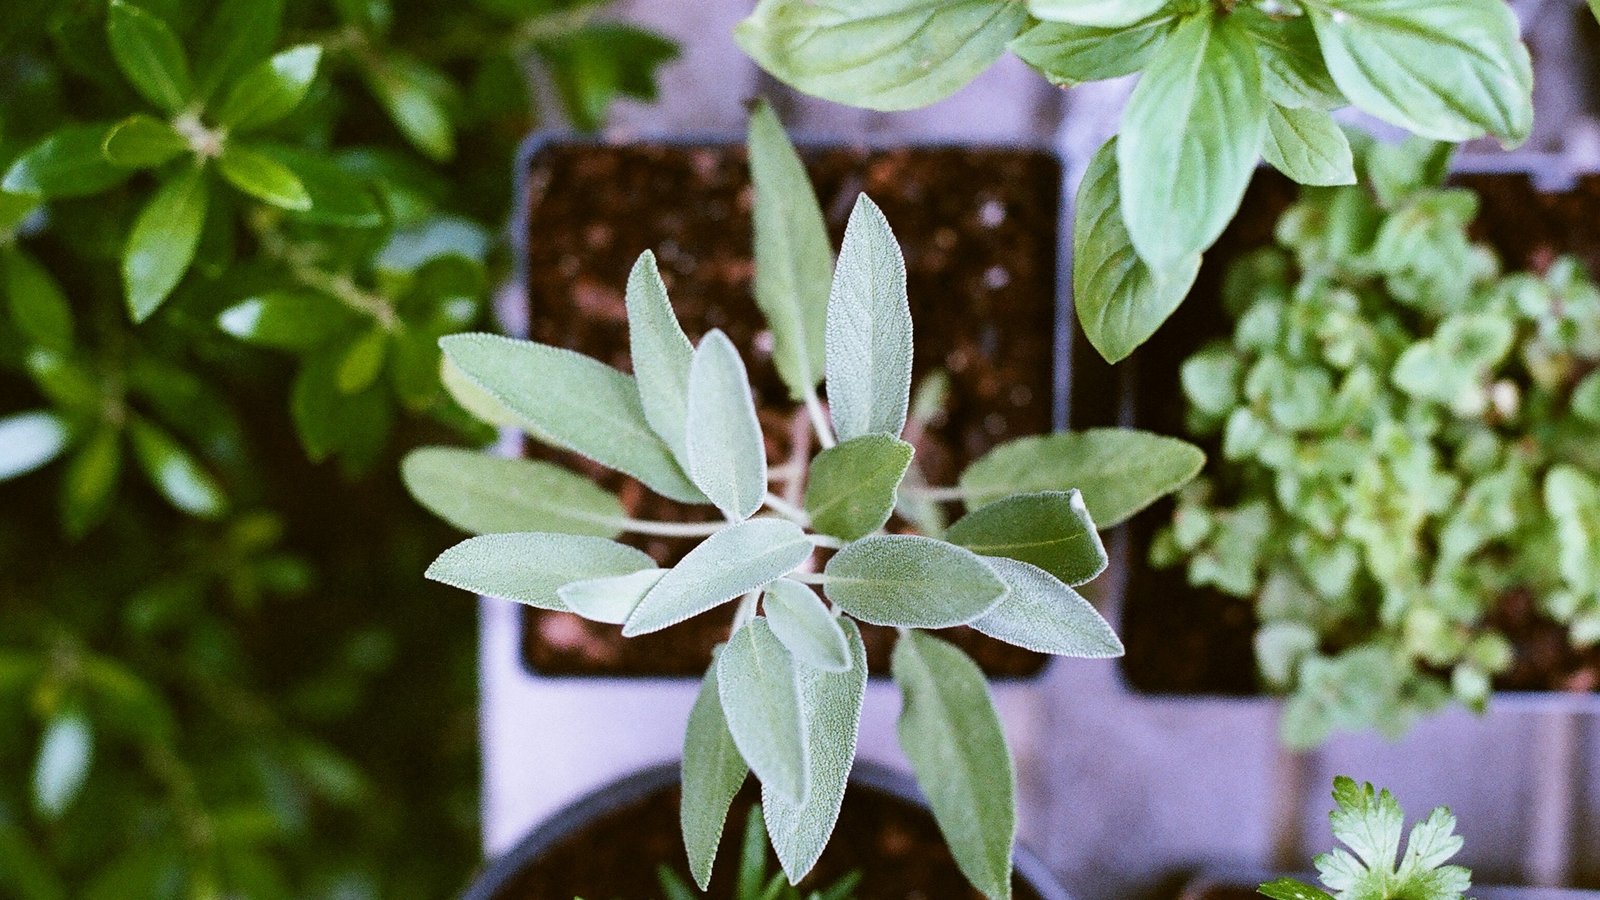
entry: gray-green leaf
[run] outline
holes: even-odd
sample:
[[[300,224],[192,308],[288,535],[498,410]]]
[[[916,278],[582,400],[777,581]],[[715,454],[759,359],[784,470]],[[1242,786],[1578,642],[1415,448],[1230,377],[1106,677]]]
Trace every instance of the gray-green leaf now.
[[[61,288],[46,268],[14,244],[0,248],[0,283],[3,287],[13,324],[23,337],[42,348],[59,353],[68,353],[74,345],[74,322],[70,305]]]
[[[1206,460],[1199,448],[1180,440],[1132,429],[1091,429],[1018,439],[995,448],[964,470],[959,482],[969,504],[985,503],[1017,493],[1078,488],[1093,520],[1102,530],[1115,526],[1158,499],[1194,479]]]
[[[1181,22],[1164,42],[1136,86],[1124,113],[1117,150],[1124,221],[1139,255],[1158,271],[1171,273],[1212,244],[1236,212],[1258,160],[1266,126],[1266,103],[1262,92],[1260,64],[1248,34],[1229,17],[1219,17],[1208,8]]]
[[[795,661],[811,763],[810,790],[803,802],[798,804],[763,786],[763,808],[772,845],[790,882],[795,884],[812,869],[827,843],[836,823],[856,751],[860,718],[868,674],[864,645],[855,622],[842,620],[850,653],[850,669],[833,674]]]
[[[841,103],[878,110],[900,110],[924,106],[953,94],[999,58],[1008,42],[1028,21],[1027,9],[1020,3],[989,0],[856,0],[846,3],[815,3],[810,0],[761,0],[752,14],[734,29],[741,48],[769,73],[801,91]]]
[[[1155,15],[1168,5],[1169,0],[1029,0],[1028,7],[1033,16],[1042,20],[1105,28],[1119,28],[1128,26]]]
[[[26,474],[45,465],[57,457],[66,449],[70,435],[64,421],[53,413],[41,410],[11,414],[0,418],[0,481]]]
[[[686,448],[689,474],[696,485],[730,520],[745,520],[761,507],[767,484],[767,465],[765,447],[746,370],[736,348],[723,332],[715,329],[703,337],[693,356],[688,382]]]
[[[1071,85],[1126,76],[1143,69],[1172,26],[1174,17],[1163,14],[1123,27],[1100,27],[1053,22],[1042,22],[1024,32],[1009,44],[1012,52],[1058,85]]]
[[[719,696],[729,730],[740,753],[763,785],[797,803],[805,799],[810,787],[810,763],[805,721],[801,709],[797,676],[788,651],[762,618],[757,617],[738,630],[716,658]]]
[[[730,804],[748,774],[748,767],[734,742],[723,713],[718,692],[717,670],[714,663],[703,679],[687,723],[681,768],[680,823],[692,876],[703,891],[708,887]]]
[[[824,341],[833,256],[822,212],[805,168],[770,105],[762,99],[751,116],[748,137],[750,171],[753,191],[754,298],[773,334],[773,363],[796,401],[815,388],[824,374]]]
[[[602,464],[637,478],[662,496],[685,503],[704,502],[703,494],[691,483],[666,444],[647,423],[634,379],[590,358],[560,348],[486,334],[449,335],[439,341],[445,355],[467,379],[516,416],[535,438],[582,454]]]
[[[850,666],[848,646],[840,621],[809,586],[786,578],[777,580],[766,586],[763,608],[772,632],[789,650],[795,658],[824,671],[841,672]]]
[[[762,517],[741,522],[717,532],[687,554],[646,597],[629,619],[622,632],[626,638],[657,631],[704,612],[793,571],[811,555],[812,543],[798,526],[786,520]]]
[[[869,434],[854,438],[823,451],[813,460],[803,502],[816,531],[848,541],[856,540],[879,529],[886,523],[894,508],[897,490],[912,460],[913,450],[911,445],[897,438],[882,434]]]
[[[1352,150],[1346,135],[1329,113],[1315,108],[1290,108],[1273,104],[1268,115],[1268,130],[1262,153],[1267,162],[1298,183],[1313,186],[1353,185],[1356,180]]]
[[[948,540],[984,556],[1004,557],[1030,563],[1071,585],[1083,584],[1099,575],[1109,562],[1106,551],[1079,491],[1075,489],[1070,491],[1049,491],[1015,495],[975,509],[950,527],[946,536]]]
[[[1455,0],[1446,4],[1429,0],[1339,0],[1306,4],[1332,78],[1355,106],[1374,116],[1435,140],[1458,142],[1491,133],[1510,143],[1520,143],[1529,133],[1533,122],[1531,61],[1526,47],[1520,42],[1518,22],[1503,0]]]
[[[208,202],[207,183],[200,169],[188,169],[174,176],[160,187],[135,220],[123,253],[122,268],[126,300],[132,320],[143,322],[160,306],[177,286],[193,260],[205,219]]]
[[[985,559],[1010,589],[1006,598],[992,611],[972,623],[973,628],[990,636],[1036,652],[1080,658],[1107,658],[1121,656],[1124,651],[1122,643],[1111,627],[1086,599],[1050,573],[1028,563],[1002,557]]]
[[[178,39],[164,21],[140,8],[122,0],[111,0],[107,23],[107,35],[113,57],[131,84],[148,100],[168,113],[176,113],[184,107],[194,94],[194,87],[187,60]]]
[[[942,628],[969,623],[993,609],[1006,594],[1006,587],[993,570],[971,551],[933,538],[911,535],[878,535],[850,544],[830,558],[826,566],[824,588],[830,600],[855,618],[874,624],[916,628]]]
[[[1136,252],[1123,220],[1115,137],[1098,151],[1086,172],[1078,192],[1074,227],[1073,300],[1086,337],[1108,362],[1117,363],[1148,339],[1186,297],[1200,269],[1201,254],[1193,254],[1166,273],[1153,270]]]
[[[689,375],[694,349],[678,322],[659,272],[654,254],[647,250],[638,259],[630,272],[625,294],[632,365],[645,417],[650,426],[667,444],[682,466],[688,467],[685,436]]]
[[[834,276],[828,304],[825,343],[827,389],[833,422],[841,442],[870,432],[899,436],[907,419],[913,355],[912,330],[903,257],[890,226],[875,203],[863,193],[851,213]]]
[[[558,597],[565,607],[589,620],[610,624],[623,624],[646,595],[669,570],[653,568],[629,574],[582,580],[569,583],[558,589]]]
[[[981,892],[995,900],[1011,897],[1011,855],[1016,832],[1013,763],[981,670],[955,646],[915,630],[901,637],[892,657],[893,675],[902,692],[903,704],[898,726],[900,741],[961,871]]]
[[[479,534],[506,532],[554,532],[615,538],[626,512],[617,498],[588,479],[553,464],[544,461],[498,458],[484,453],[449,447],[424,447],[407,454],[401,466],[403,479],[412,496],[431,512],[460,529]]]
[[[557,594],[561,587],[575,581],[632,573],[656,567],[654,561],[640,550],[600,537],[546,533],[507,533],[472,537],[443,552],[425,572],[427,578],[481,595],[506,599],[544,609],[567,610]]]

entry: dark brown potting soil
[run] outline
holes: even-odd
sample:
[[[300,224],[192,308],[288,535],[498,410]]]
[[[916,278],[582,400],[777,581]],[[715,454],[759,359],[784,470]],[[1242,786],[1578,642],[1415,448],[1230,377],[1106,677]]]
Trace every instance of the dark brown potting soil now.
[[[497,900],[649,900],[661,897],[655,867],[667,865],[690,883],[679,825],[679,793],[676,787],[653,794],[637,804],[614,811],[550,849],[499,894]],[[854,786],[848,791],[835,832],[813,872],[801,884],[806,889],[826,887],[852,871],[861,875],[857,896],[874,900],[977,900],[981,897],[960,873],[931,816],[921,808],[884,793]],[[708,897],[717,900],[733,898],[746,816],[759,798],[752,779],[734,803],[718,854]],[[1039,894],[1017,879],[1013,895],[1021,900],[1037,900]],[[768,850],[770,871],[777,872],[777,863]]]
[[[1157,571],[1146,562],[1150,538],[1171,513],[1171,501],[1160,503],[1129,523],[1129,573],[1120,631],[1128,652],[1122,664],[1127,680],[1138,690],[1154,693],[1241,695],[1258,691],[1251,639],[1257,624],[1251,603],[1210,590],[1188,587],[1182,567]],[[1074,346],[1071,427],[1116,423],[1122,397],[1131,398],[1132,425],[1168,434],[1184,435],[1184,399],[1178,385],[1178,366],[1205,343],[1227,335],[1233,322],[1220,311],[1222,278],[1228,266],[1244,252],[1270,243],[1275,222],[1296,196],[1296,187],[1278,174],[1264,171],[1254,180],[1239,215],[1206,258],[1192,294],[1168,322],[1123,365],[1109,368],[1079,335]],[[1600,176],[1584,177],[1569,191],[1543,194],[1526,175],[1460,175],[1454,180],[1481,195],[1481,211],[1474,234],[1500,251],[1506,270],[1541,270],[1559,255],[1574,254],[1598,275],[1600,268]],[[1515,645],[1515,662],[1496,687],[1509,690],[1591,691],[1600,688],[1600,652],[1578,652],[1569,647],[1564,628],[1540,615],[1530,597],[1503,597],[1489,621],[1506,632]],[[1218,458],[1217,446],[1206,446],[1209,457]]]
[[[950,484],[966,464],[1005,439],[1050,431],[1052,419],[1060,166],[1048,153],[987,149],[826,149],[804,154],[836,245],[857,195],[864,190],[882,207],[905,252],[916,337],[915,376],[944,368],[952,381],[947,413],[914,442],[919,464],[932,484]],[[554,143],[531,160],[526,276],[533,339],[574,349],[629,371],[623,286],[639,253],[654,250],[678,316],[692,341],[715,326],[727,332],[748,364],[773,463],[785,461],[807,426],[771,365],[771,338],[751,298],[750,188],[742,146],[614,146]],[[712,647],[727,637],[732,604],[653,635],[624,641],[617,627],[592,623],[569,614],[529,610],[525,616],[525,661],[543,674],[698,675],[708,666]],[[529,448],[593,476],[620,495],[634,517],[680,521],[708,519],[712,507],[686,508],[658,497],[633,481],[570,455]],[[947,634],[994,676],[1024,676],[1038,672],[1047,658],[959,628]],[[892,629],[864,628],[871,667],[882,672],[893,642]],[[634,543],[668,564],[694,546],[689,540],[646,539]]]

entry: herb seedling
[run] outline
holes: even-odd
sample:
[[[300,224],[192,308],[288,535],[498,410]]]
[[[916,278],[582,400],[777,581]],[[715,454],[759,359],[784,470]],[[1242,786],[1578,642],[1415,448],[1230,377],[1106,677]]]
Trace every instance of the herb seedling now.
[[[957,91],[1008,50],[1062,87],[1140,74],[1123,116],[1119,134],[1097,154],[1078,192],[1074,287],[1079,316],[1088,339],[1110,362],[1120,360],[1145,341],[1185,297],[1206,251],[1232,217],[1261,158],[1303,185],[1334,185],[1354,182],[1351,146],[1330,113],[1348,105],[1430,139],[1460,141],[1491,134],[1512,145],[1526,140],[1532,126],[1532,65],[1505,0],[1087,0],[865,0],[848,3],[764,0],[735,31],[742,48],[767,71],[796,88],[838,102],[887,111],[927,105]]]
[[[852,871],[829,886],[810,891],[803,895],[787,881],[782,871],[771,871],[765,826],[760,807],[753,807],[747,818],[734,894],[735,900],[854,900],[860,874]],[[657,872],[658,882],[663,893],[663,900],[694,900],[701,895],[669,866],[661,865]]]
[[[1436,807],[1427,818],[1413,826],[1403,855],[1399,855],[1405,814],[1389,790],[1376,791],[1372,784],[1359,784],[1347,776],[1335,778],[1333,796],[1337,808],[1329,815],[1334,837],[1350,849],[1337,848],[1313,860],[1326,891],[1292,878],[1283,878],[1261,885],[1258,892],[1275,900],[1460,900],[1471,885],[1471,872],[1462,866],[1445,864],[1463,847],[1463,839],[1455,833],[1456,819],[1447,807]]]
[[[640,256],[627,285],[633,376],[567,350],[490,335],[455,335],[441,341],[451,379],[468,408],[632,476],[660,495],[687,504],[712,504],[726,521],[711,524],[640,521],[627,517],[616,498],[570,472],[543,462],[496,459],[444,448],[420,451],[405,462],[406,480],[419,500],[463,528],[484,533],[443,553],[428,576],[471,591],[621,625],[624,636],[649,634],[726,604],[737,603],[732,633],[707,673],[689,721],[684,751],[683,826],[692,872],[705,886],[729,802],[750,769],[762,782],[766,830],[792,883],[810,871],[831,834],[851,767],[867,674],[858,622],[899,628],[892,670],[905,698],[899,736],[963,873],[989,897],[1008,897],[1015,816],[1012,762],[982,674],[963,652],[927,631],[964,625],[1036,652],[1110,658],[1123,649],[1114,633],[1076,589],[1107,565],[1095,524],[1112,525],[1192,478],[1204,459],[1184,442],[1139,432],[1107,430],[1026,438],[995,449],[967,468],[955,487],[931,488],[911,472],[915,449],[901,438],[911,409],[912,327],[901,251],[879,208],[863,195],[855,206],[835,266],[816,195],[776,116],[763,105],[750,122],[750,155],[754,188],[755,299],[773,331],[775,368],[807,414],[819,451],[803,469],[769,469],[743,361],[726,335],[713,330],[694,345],[679,327],[651,253]],[[972,510],[945,530],[926,515],[923,535],[884,532],[897,506],[959,500]],[[671,570],[614,538],[627,532],[704,538]]]
[[[1315,746],[1336,729],[1377,728],[1394,735],[1451,696],[1481,710],[1495,676],[1511,663],[1512,647],[1489,617],[1501,604],[1531,602],[1582,648],[1600,639],[1600,456],[1600,292],[1572,259],[1557,260],[1544,272],[1503,275],[1493,251],[1468,237],[1478,200],[1469,190],[1440,188],[1449,157],[1447,147],[1422,144],[1371,147],[1365,162],[1374,191],[1353,187],[1310,192],[1280,219],[1278,243],[1236,263],[1227,281],[1225,305],[1235,322],[1231,340],[1206,347],[1182,365],[1192,432],[1221,440],[1222,457],[1213,473],[1182,491],[1171,525],[1157,539],[1151,557],[1160,565],[1186,564],[1190,583],[1255,601],[1261,624],[1255,644],[1264,681],[1290,693],[1282,734],[1293,746]]]

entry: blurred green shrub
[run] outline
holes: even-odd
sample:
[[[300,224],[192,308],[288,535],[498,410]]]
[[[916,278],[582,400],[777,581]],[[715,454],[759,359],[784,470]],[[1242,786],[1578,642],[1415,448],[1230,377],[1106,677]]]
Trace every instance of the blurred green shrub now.
[[[471,607],[415,601],[425,549],[442,541],[388,476],[351,480],[440,430],[485,436],[439,388],[437,336],[476,324],[505,261],[494,234],[509,204],[514,143],[539,119],[541,98],[580,128],[595,128],[617,97],[654,98],[656,69],[677,51],[659,36],[603,19],[603,5],[587,0],[18,0],[0,18],[0,482],[0,607],[0,897],[439,897],[459,889],[473,858]]]
[[[1542,272],[1503,274],[1495,252],[1469,235],[1479,200],[1470,190],[1442,187],[1449,147],[1415,143],[1370,148],[1364,160],[1371,186],[1307,190],[1277,223],[1277,244],[1240,260],[1228,274],[1224,302],[1234,324],[1230,340],[1211,344],[1185,362],[1181,373],[1191,431],[1220,440],[1222,460],[1181,494],[1174,517],[1151,551],[1158,565],[1186,565],[1190,583],[1253,600],[1261,623],[1255,647],[1263,681],[1291,695],[1283,719],[1283,738],[1296,747],[1318,745],[1337,729],[1376,729],[1399,735],[1419,715],[1454,699],[1480,710],[1514,653],[1495,611],[1527,602],[1580,648],[1600,643],[1600,353],[1600,291],[1574,259],[1556,259]]]

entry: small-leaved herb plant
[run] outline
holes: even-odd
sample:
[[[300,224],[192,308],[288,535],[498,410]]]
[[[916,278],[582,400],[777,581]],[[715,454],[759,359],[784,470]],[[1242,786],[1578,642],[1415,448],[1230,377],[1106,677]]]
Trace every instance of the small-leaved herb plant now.
[[[1340,775],[1334,782],[1333,797],[1337,806],[1329,815],[1334,837],[1350,849],[1337,848],[1314,859],[1323,889],[1292,878],[1282,878],[1259,886],[1258,893],[1277,900],[1460,900],[1471,885],[1471,872],[1463,866],[1446,864],[1462,849],[1463,839],[1455,833],[1456,819],[1448,807],[1436,807],[1425,819],[1413,825],[1402,855],[1401,842],[1405,819],[1403,810],[1391,792]]]
[[[1181,366],[1190,430],[1222,443],[1215,470],[1181,491],[1175,515],[1151,549],[1157,565],[1186,565],[1190,583],[1254,601],[1261,625],[1255,643],[1262,679],[1290,696],[1282,723],[1284,740],[1299,747],[1318,745],[1336,728],[1403,732],[1414,718],[1454,697],[1478,710],[1487,702],[1493,677],[1511,663],[1512,647],[1490,617],[1504,603],[1531,603],[1582,648],[1600,640],[1600,293],[1576,261],[1562,257],[1539,273],[1502,274],[1496,253],[1468,235],[1479,201],[1470,190],[1441,187],[1450,148],[1415,142],[1402,146],[1375,145],[1364,155],[1372,186],[1310,190],[1276,225],[1278,244],[1241,259],[1229,273],[1223,301],[1235,324],[1230,339],[1205,347]]]
[[[483,333],[443,338],[447,380],[469,410],[625,473],[671,501],[715,505],[726,521],[708,524],[630,520],[616,497],[558,466],[442,448],[420,450],[405,462],[406,482],[422,503],[467,530],[483,533],[443,553],[427,576],[475,592],[621,625],[625,637],[652,633],[731,602],[738,604],[731,635],[717,651],[689,719],[683,759],[683,831],[693,874],[705,886],[730,801],[750,769],[762,782],[766,826],[785,873],[796,882],[813,867],[832,831],[850,772],[868,672],[858,622],[901,629],[891,668],[904,696],[899,737],[962,871],[985,895],[1009,897],[1015,817],[1012,761],[982,673],[971,658],[930,631],[962,625],[1034,651],[1095,659],[1121,654],[1119,638],[1074,587],[1094,578],[1108,561],[1095,524],[1112,525],[1194,477],[1204,457],[1181,441],[1140,432],[1108,430],[1029,437],[998,447],[967,468],[956,487],[930,488],[913,468],[914,447],[902,439],[911,405],[912,331],[902,253],[883,215],[865,195],[854,206],[836,266],[818,203],[800,160],[769,107],[755,111],[749,134],[754,197],[755,299],[772,330],[774,366],[807,415],[819,451],[803,468],[769,467],[743,360],[725,334],[715,329],[693,344],[680,328],[651,253],[640,256],[625,290],[633,375],[561,348]],[[615,538],[626,532],[704,538],[670,570]],[[961,501],[971,510],[946,529],[929,508],[939,501]],[[884,532],[896,508],[911,510],[923,534]]]
[[[1230,221],[1261,158],[1306,186],[1353,183],[1352,149],[1330,113],[1348,105],[1426,138],[1459,142],[1489,134],[1511,145],[1523,142],[1532,128],[1531,65],[1516,19],[1502,0],[855,0],[763,0],[735,32],[742,48],[768,72],[800,90],[850,105],[889,110],[928,105],[958,90],[1008,50],[1061,87],[1140,74],[1115,136],[1095,157],[1078,191],[1074,291],[1084,333],[1109,362],[1120,361],[1146,340],[1188,294],[1204,252]]]

